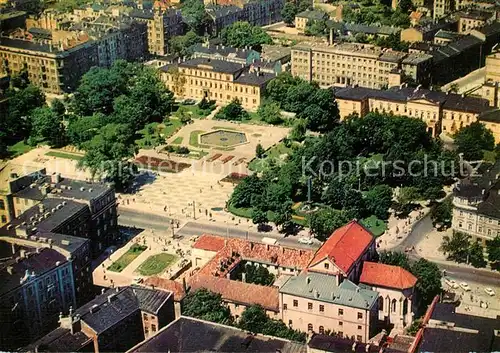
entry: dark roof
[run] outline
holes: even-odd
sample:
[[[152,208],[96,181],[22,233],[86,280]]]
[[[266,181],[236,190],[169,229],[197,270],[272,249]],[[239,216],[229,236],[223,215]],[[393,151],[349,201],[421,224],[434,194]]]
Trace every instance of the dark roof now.
[[[219,45],[213,46],[215,45],[204,45],[200,43],[194,45],[190,48],[193,53],[194,54],[198,53],[202,54],[219,55],[225,57],[232,56],[230,57],[246,60],[250,53],[255,52],[254,50],[240,49],[238,48]]]
[[[279,350],[283,353],[306,353],[306,345],[292,342],[282,339],[273,337],[257,335],[252,335],[233,327],[181,316],[181,317],[162,329],[155,335],[131,349],[130,352],[207,352],[211,351],[222,352],[270,352],[274,353]]]
[[[328,16],[326,12],[315,10],[306,10],[297,14],[296,17],[306,18],[309,20],[320,20],[328,18]]]
[[[233,5],[206,5],[205,7],[206,11],[212,18],[216,19],[235,14],[242,12],[243,12],[243,9]]]
[[[6,37],[0,37],[0,46],[3,46],[26,50],[42,52],[47,53],[53,53],[58,51],[58,46],[51,46],[47,44],[38,43],[25,40],[8,38]]]
[[[476,113],[480,113],[490,109],[486,99],[471,97],[462,97],[461,95],[441,92],[424,89],[417,89],[408,87],[402,88],[397,87],[386,90],[380,90],[361,87],[348,87],[344,89],[340,89],[335,92],[336,97],[341,99],[362,100],[368,98],[375,98],[401,102],[405,102],[411,100],[425,99],[441,105],[445,109]]]
[[[488,352],[492,350],[494,330],[500,328],[500,318],[494,319],[464,314],[456,313],[454,304],[450,304],[438,303],[433,310],[430,321],[425,329],[419,351],[436,352]],[[445,323],[454,323],[453,328],[449,329]]]
[[[485,193],[483,201],[478,205],[477,209],[479,214],[489,216],[500,220],[500,182],[497,182]]]
[[[98,197],[110,190],[109,186],[105,184],[87,182],[61,177],[59,183],[52,183],[51,176],[46,176],[36,180],[32,185],[33,187],[29,186],[15,193],[14,197],[26,198],[36,200],[42,200],[46,196],[42,194],[41,187],[45,185],[49,187],[48,191],[57,197],[89,201]]]
[[[150,10],[144,10],[134,9],[128,14],[132,17],[143,19],[153,19],[154,17],[154,13]]]
[[[477,20],[481,20],[485,21],[493,16],[492,12],[477,10],[470,10],[466,12],[464,11],[457,13],[458,17],[463,18],[468,18]]]
[[[213,59],[198,57],[199,58],[194,58],[183,62],[178,64],[179,67],[196,68],[200,65],[207,66],[211,67],[214,72],[227,73],[233,74],[244,69],[245,66],[241,64],[228,61],[224,60]]]
[[[131,288],[127,287],[120,289],[111,289],[102,294],[79,308],[74,313],[80,315],[81,320],[98,334],[104,332],[108,329],[139,310],[139,303],[138,299]]]
[[[266,72],[262,72],[262,71],[258,73],[256,71],[252,72],[245,70],[236,78],[235,82],[249,85],[260,86],[265,84],[271,80],[276,77],[276,76],[277,75]]]
[[[443,30],[439,30],[435,35],[435,39],[436,37],[439,38],[448,39],[452,40],[457,38],[461,36],[459,33],[451,31]]]
[[[479,120],[482,121],[497,123],[500,123],[500,109],[495,108],[484,112],[479,116]]]
[[[5,293],[19,286],[33,274],[39,276],[55,268],[57,263],[60,265],[67,262],[66,257],[53,249],[48,248],[44,248],[38,251],[40,252],[31,251],[30,253],[26,253],[26,258],[22,259],[18,262],[13,258],[0,266],[0,283],[2,284],[0,287],[0,295]],[[12,275],[8,271],[8,267],[11,267]]]
[[[81,331],[78,331],[72,334],[70,329],[59,327],[57,328],[22,350],[23,351],[35,352],[37,348],[41,352],[77,352],[86,347],[94,341],[90,338]]]
[[[139,308],[143,311],[145,311],[156,315],[161,308],[169,298],[173,295],[172,292],[166,292],[168,291],[150,289],[145,287],[137,286],[132,286],[133,291],[139,302]]]
[[[361,343],[348,339],[342,337],[334,336],[327,335],[315,334],[311,339],[308,344],[309,348],[315,349],[321,351],[340,353],[358,352],[359,353],[365,352],[372,353],[378,353],[381,348],[375,345]],[[383,351],[384,353],[401,352],[407,352],[403,351],[396,350],[390,347],[386,347]],[[355,349],[352,348],[355,343]]]
[[[496,35],[500,34],[500,22],[496,22],[496,21],[490,24],[486,24],[485,26],[476,29],[477,31],[482,33],[486,36]]]

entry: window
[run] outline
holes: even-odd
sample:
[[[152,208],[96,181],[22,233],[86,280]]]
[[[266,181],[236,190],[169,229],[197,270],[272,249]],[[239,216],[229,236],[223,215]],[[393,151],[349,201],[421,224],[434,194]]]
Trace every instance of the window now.
[[[0,208],[1,210],[5,210],[5,202],[4,200],[0,200]]]
[[[310,322],[308,325],[308,331],[313,331],[313,326]]]
[[[360,342],[362,341],[362,336],[361,335],[357,335],[356,338],[357,341]]]
[[[145,313],[143,313],[143,320],[146,321],[148,320],[148,315]]]
[[[1,221],[2,223],[6,223],[7,221],[7,219],[5,215],[2,215],[1,217]]]
[[[341,316],[343,315],[343,309],[338,309],[338,315]]]
[[[319,305],[319,310],[320,312],[324,312],[324,305]]]
[[[338,335],[339,337],[343,337],[343,331],[338,331]]]
[[[293,305],[294,307],[298,307],[298,300],[293,300]]]
[[[308,310],[312,310],[313,308],[313,304],[312,303],[308,303]]]
[[[397,302],[394,298],[391,303],[391,310],[392,312],[396,312],[396,304]]]
[[[360,325],[356,326],[358,327],[358,330],[362,330],[362,326]]]
[[[152,324],[151,326],[151,330],[152,332],[156,332],[156,325]]]
[[[287,304],[283,304],[283,309],[286,310],[287,310]]]
[[[343,327],[341,326],[343,326],[343,322],[341,321],[339,321],[339,326]]]
[[[319,332],[320,334],[324,334],[324,326],[319,326]]]
[[[329,269],[329,264],[327,263],[325,263],[324,266],[325,269]]]
[[[363,313],[358,312],[357,314],[357,318],[360,319],[364,318],[363,317]]]

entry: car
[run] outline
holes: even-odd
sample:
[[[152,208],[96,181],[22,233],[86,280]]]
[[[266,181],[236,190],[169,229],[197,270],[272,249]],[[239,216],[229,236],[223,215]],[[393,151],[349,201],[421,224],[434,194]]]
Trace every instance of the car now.
[[[494,290],[488,287],[483,289],[485,290],[484,291],[490,296],[495,296],[495,294]]]
[[[458,285],[465,291],[471,291],[471,289],[469,285],[465,282],[462,282]]]
[[[313,244],[313,243],[312,239],[304,237],[302,237],[298,239],[298,242],[302,244],[306,244],[309,245]]]
[[[135,284],[139,284],[143,282],[144,281],[143,278],[139,277],[135,278],[133,279],[135,280],[133,280]]]
[[[449,278],[445,278],[445,280],[444,280],[447,285],[451,288],[455,289],[459,288],[459,286],[454,280]]]

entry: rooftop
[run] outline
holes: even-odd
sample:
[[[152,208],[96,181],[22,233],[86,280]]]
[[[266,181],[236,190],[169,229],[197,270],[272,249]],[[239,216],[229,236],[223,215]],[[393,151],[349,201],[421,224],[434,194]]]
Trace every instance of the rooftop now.
[[[40,339],[23,349],[21,351],[34,352],[38,351],[41,352],[77,352],[87,347],[87,345],[93,345],[93,340],[81,331],[76,332],[72,334],[70,329],[58,327]]]
[[[279,299],[278,288],[274,286],[265,286],[217,277],[202,275],[197,275],[189,281],[190,290],[195,291],[202,288],[205,288],[213,292],[221,294],[222,298],[227,301],[248,306],[256,304],[260,305],[264,308],[275,312],[279,312]]]
[[[296,17],[302,18],[306,18],[309,20],[322,20],[328,18],[328,14],[325,13],[325,12],[317,10],[306,10],[296,14]]]
[[[307,271],[304,271],[297,276],[291,276],[288,280],[279,290],[279,292],[320,301],[361,309],[368,310],[374,305],[378,297],[378,293],[369,289],[361,288],[350,281],[346,279],[337,287],[335,276]]]
[[[16,180],[24,176],[44,170],[38,167],[32,167],[28,165],[21,165],[15,164],[11,162],[7,162],[0,165],[0,192],[7,193],[12,192],[10,185],[11,183],[15,183]]]
[[[155,276],[153,276],[145,279],[143,283],[142,282],[143,286],[149,286],[153,289],[163,290],[172,292],[174,296],[174,301],[180,302],[184,298],[186,294],[182,283],[172,280]]]
[[[345,23],[345,27],[347,31],[357,33],[375,34],[382,35],[398,34],[402,29],[398,27],[383,26],[369,25],[357,24]]]
[[[345,353],[379,353],[382,348],[373,344],[367,344],[356,342],[352,340],[336,336],[324,335],[318,334],[314,334],[308,344],[309,348],[324,352]],[[391,347],[389,348],[385,347],[383,351],[385,353],[407,352],[407,350],[396,350]],[[353,346],[355,347],[353,350]]]
[[[456,32],[444,30],[440,30],[435,34],[435,38],[439,38],[453,40],[460,37],[462,35]]]
[[[132,290],[139,302],[139,307],[141,311],[145,311],[156,315],[165,303],[173,294],[172,292],[166,292],[168,291],[150,289],[142,286],[132,285]]]
[[[279,45],[271,45],[265,44],[263,45],[262,46],[262,58],[273,62],[276,61],[281,60],[290,56],[291,54],[291,48],[289,47],[283,47]]]
[[[481,20],[485,21],[493,17],[493,13],[487,11],[475,10],[471,10],[467,11],[463,11],[458,13],[458,17],[472,19],[477,20]]]
[[[274,352],[279,351],[283,353],[306,353],[306,345],[297,343],[278,338],[260,335],[252,335],[233,327],[181,316],[181,317],[160,330],[157,334],[132,348],[129,352],[172,352],[170,353],[184,352]]]
[[[215,19],[216,19],[232,15],[237,14],[243,11],[242,9],[237,6],[231,5],[206,5],[205,8],[208,15]]]
[[[218,236],[206,234],[201,235],[192,246],[192,248],[208,251],[211,251],[216,252],[221,250],[226,245],[225,242],[225,238]]]
[[[193,54],[203,54],[218,55],[222,58],[228,57],[229,58],[237,58],[245,61],[251,53],[257,53],[251,49],[241,49],[227,46],[219,45],[214,45],[197,43],[190,48]]]
[[[360,279],[360,283],[364,283],[378,287],[393,288],[402,290],[414,287],[417,281],[417,278],[409,272],[401,267],[365,261],[363,267]]]
[[[373,234],[355,220],[353,220],[342,227],[335,230],[323,245],[319,248],[309,266],[311,266],[327,258],[331,260],[339,268],[347,274],[351,268],[359,259],[366,250],[374,241]]]
[[[66,257],[53,249],[47,248],[43,248],[37,251],[40,252],[33,251],[25,253],[25,258],[21,258],[20,261],[12,260],[0,265],[0,283],[3,283],[0,287],[0,296],[19,286],[23,283],[30,280],[33,275],[40,276],[47,272],[52,270],[56,267],[67,262]]]
[[[379,58],[385,61],[391,61],[400,60],[408,54],[401,52],[375,46],[370,44],[354,43],[343,43],[339,44],[335,43],[333,45],[321,43],[302,42],[292,47],[292,50],[308,50],[331,53],[348,55],[352,55],[374,59],[378,59]]]

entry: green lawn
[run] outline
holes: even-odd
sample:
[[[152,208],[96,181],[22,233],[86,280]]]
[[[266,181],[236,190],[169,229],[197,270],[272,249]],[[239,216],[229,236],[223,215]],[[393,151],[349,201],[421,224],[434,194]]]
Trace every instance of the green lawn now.
[[[252,208],[237,208],[229,204],[228,207],[228,211],[233,214],[237,216],[247,218],[251,218],[251,216]]]
[[[141,275],[145,276],[149,276],[154,275],[161,273],[179,258],[175,255],[163,253],[151,256],[139,266],[138,271]]]
[[[83,155],[76,154],[63,152],[55,151],[50,151],[45,154],[47,156],[51,156],[59,158],[69,159],[78,161],[82,159],[83,157]]]
[[[12,158],[16,157],[25,153],[28,152],[34,148],[24,143],[24,141],[20,141],[13,145],[8,147],[8,151],[11,155]]]
[[[209,148],[209,146],[201,145],[199,144],[199,140],[198,136],[203,133],[205,133],[205,131],[199,130],[195,130],[190,133],[190,135],[189,144],[194,147],[205,148]]]
[[[182,126],[182,124],[180,120],[176,119],[169,119],[168,123],[163,124],[162,135],[163,133],[164,138],[168,138],[175,134]]]
[[[293,147],[287,147],[281,142],[268,149],[265,154],[263,158],[259,159],[260,158],[255,158],[249,163],[248,168],[253,171],[258,172],[264,171],[269,165],[272,159],[277,163],[281,162],[280,155],[290,153]]]
[[[110,266],[109,265],[108,270],[116,272],[120,272],[124,269],[136,258],[144,251],[148,248],[137,244],[133,244],[131,248],[116,261]]]
[[[202,119],[208,116],[213,110],[208,109],[204,110],[200,109],[197,105],[179,105],[178,109],[182,107],[187,111],[190,113],[192,119]],[[177,111],[172,114],[172,115],[176,117],[179,117],[180,113],[179,115]]]
[[[377,237],[381,236],[387,229],[387,225],[385,221],[379,219],[375,216],[373,215],[369,217],[362,220],[361,221],[362,224],[366,227]]]
[[[209,154],[210,153],[204,150],[197,150],[195,151],[190,151],[189,156],[189,158],[194,159],[200,159]]]
[[[180,136],[176,138],[172,141],[171,145],[172,144],[176,144],[177,145],[182,143],[183,139],[184,138]]]

